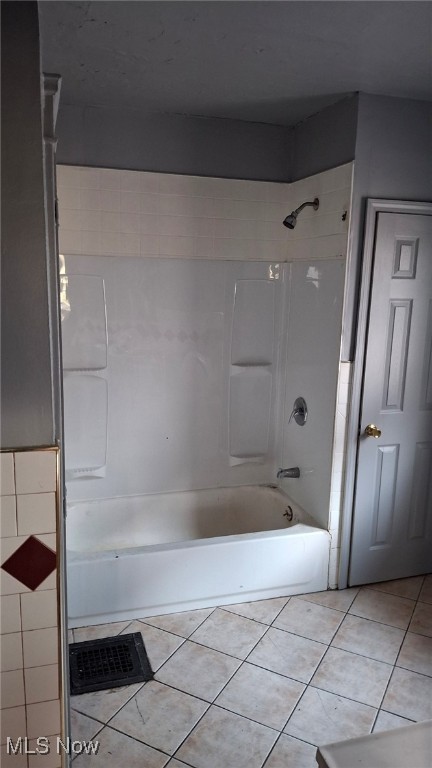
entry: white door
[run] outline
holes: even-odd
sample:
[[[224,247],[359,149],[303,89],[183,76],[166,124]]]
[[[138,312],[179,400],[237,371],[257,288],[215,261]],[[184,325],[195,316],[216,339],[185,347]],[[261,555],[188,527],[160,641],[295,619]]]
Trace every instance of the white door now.
[[[378,214],[361,409],[349,579],[351,585],[404,577],[432,571],[432,216],[382,212]]]

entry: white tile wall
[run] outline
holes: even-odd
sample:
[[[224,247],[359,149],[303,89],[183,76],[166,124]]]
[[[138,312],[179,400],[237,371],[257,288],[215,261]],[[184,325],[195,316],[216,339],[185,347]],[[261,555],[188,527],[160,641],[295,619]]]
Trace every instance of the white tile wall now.
[[[24,670],[26,697],[27,704],[58,699],[59,693],[59,672],[57,664],[29,668]]]
[[[8,755],[6,746],[2,746],[0,749],[1,760],[1,764],[2,768],[28,768],[28,762],[27,755],[23,754],[12,755]]]
[[[21,623],[20,598],[18,594],[11,595],[6,595],[1,598],[1,607],[0,630],[1,634],[12,633],[21,631]]]
[[[0,648],[1,672],[20,669],[23,669],[22,637],[20,632],[15,633],[5,634],[0,637]]]
[[[16,494],[26,494],[52,492],[56,491],[56,452],[51,450],[45,451],[32,451],[16,453],[15,458],[16,488]]]
[[[0,533],[1,537],[17,536],[16,496],[0,496]]]
[[[28,630],[39,629],[53,627],[57,627],[57,593],[55,589],[52,590],[36,591],[21,595],[22,630]]]
[[[25,707],[23,706],[18,706],[1,710],[0,726],[1,730],[1,743],[2,745],[6,744],[8,735],[12,739],[16,740],[26,732]]]
[[[59,640],[57,594],[57,574],[55,569],[33,590],[1,568],[0,573],[1,596],[0,600],[1,614],[0,630],[1,658],[0,702],[1,710],[1,766],[27,767],[29,763],[26,755],[6,755],[6,736],[13,738],[60,734],[60,715],[58,654]],[[32,536],[39,540],[52,550],[56,549],[56,515],[57,449],[1,454],[1,487],[2,493],[0,505],[1,561],[2,564]],[[21,558],[19,576],[27,580],[31,575],[32,563]],[[71,202],[77,201],[71,189]],[[62,763],[56,755],[56,768]]]
[[[54,551],[56,551],[57,545],[57,537],[55,533],[50,534],[39,534],[35,537],[45,544],[45,545]],[[49,578],[42,583],[42,585],[37,589],[41,589],[48,581],[52,577],[47,577]],[[54,587],[51,586],[45,586],[46,589],[50,589]],[[55,587],[55,581],[53,585]],[[55,574],[54,575],[55,578]]]
[[[57,663],[58,657],[58,637],[57,628],[48,628],[22,632],[23,641],[24,665],[26,668],[31,667],[44,666]]]
[[[46,533],[51,533],[56,531],[56,499],[54,493],[30,493],[25,495],[17,495],[17,502],[18,535]]]
[[[23,672],[21,668],[20,670],[6,671],[1,673],[0,706],[1,709],[20,706],[25,704],[24,683]]]
[[[61,764],[61,755],[57,754],[56,746],[56,735],[50,737],[51,747],[51,751],[46,755],[38,753],[33,755],[29,754],[28,764],[28,768],[60,768]],[[29,744],[30,750],[34,750],[37,744],[36,740],[30,740]]]
[[[43,735],[48,735],[55,734],[60,732],[60,712],[58,704],[58,700],[51,700],[27,705],[27,734],[29,738],[36,737]]]
[[[329,258],[346,254],[348,219],[343,220],[343,213],[349,209],[352,163],[291,184],[260,182],[80,167],[58,166],[57,170],[60,219],[59,239],[61,252],[65,254],[116,255],[162,257],[267,260],[287,261],[310,258]],[[318,195],[320,199],[320,210],[304,209],[295,230],[289,231],[282,226],[283,218],[301,203]],[[325,238],[321,246],[316,241]]]
[[[15,493],[15,484],[14,467],[13,454],[9,453],[2,453],[0,456],[0,489],[1,495],[9,495]]]

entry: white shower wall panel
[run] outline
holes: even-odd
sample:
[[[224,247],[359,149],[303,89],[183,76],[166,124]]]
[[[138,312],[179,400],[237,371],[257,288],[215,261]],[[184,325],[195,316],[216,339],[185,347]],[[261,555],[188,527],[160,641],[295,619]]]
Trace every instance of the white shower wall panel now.
[[[279,346],[276,339],[281,327],[283,270],[274,264],[251,262],[224,262],[182,259],[157,259],[66,255],[66,274],[95,275],[103,278],[105,287],[108,343],[107,366],[99,375],[106,379],[108,392],[106,466],[104,476],[72,480],[68,485],[68,500],[75,500],[204,488],[275,482],[278,421],[275,409]],[[239,463],[230,460],[229,448],[236,425],[229,418],[230,379],[233,368],[248,375],[255,361],[270,379],[270,405],[257,435],[257,455]],[[231,347],[236,285],[241,281],[256,281],[272,287],[272,300],[262,318],[272,345],[271,359],[261,360],[261,349],[257,349],[257,361],[248,339],[248,365],[243,369],[231,365]],[[263,442],[267,450],[263,456]]]
[[[298,504],[309,512],[320,525],[327,528],[329,515],[331,473],[340,344],[345,262],[343,258],[292,263],[291,268],[286,372],[285,407],[283,450],[283,467],[300,466],[300,478],[282,480],[284,491]],[[308,409],[307,423],[303,426],[297,425],[294,419],[289,420],[295,399],[300,396],[305,397]]]

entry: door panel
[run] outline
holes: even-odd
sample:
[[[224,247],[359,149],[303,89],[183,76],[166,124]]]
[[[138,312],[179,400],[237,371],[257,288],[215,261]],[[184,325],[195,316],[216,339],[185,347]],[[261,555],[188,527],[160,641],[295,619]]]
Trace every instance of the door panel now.
[[[350,584],[366,583],[424,573],[432,570],[432,442],[432,217],[424,215],[378,213],[363,386],[350,566]],[[364,429],[369,424],[377,425],[382,432],[379,438],[365,436]]]

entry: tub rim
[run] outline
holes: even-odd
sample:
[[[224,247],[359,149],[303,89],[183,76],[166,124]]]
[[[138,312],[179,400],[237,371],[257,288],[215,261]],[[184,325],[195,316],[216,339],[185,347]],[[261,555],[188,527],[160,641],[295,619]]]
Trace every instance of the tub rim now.
[[[179,541],[120,548],[93,550],[74,550],[67,548],[67,558],[72,562],[91,562],[97,559],[119,559],[126,556],[130,557],[155,552],[169,551],[181,549],[189,549],[199,547],[207,547],[223,544],[231,544],[244,542],[256,539],[265,539],[298,536],[308,532],[308,535],[326,533],[330,539],[330,534],[327,529],[309,525],[303,522],[296,522],[284,528],[238,534],[230,534],[221,536]]]

